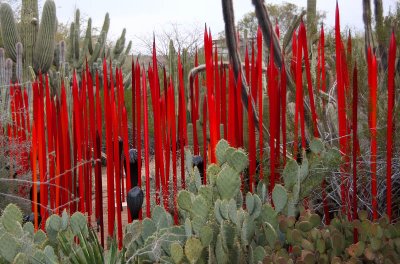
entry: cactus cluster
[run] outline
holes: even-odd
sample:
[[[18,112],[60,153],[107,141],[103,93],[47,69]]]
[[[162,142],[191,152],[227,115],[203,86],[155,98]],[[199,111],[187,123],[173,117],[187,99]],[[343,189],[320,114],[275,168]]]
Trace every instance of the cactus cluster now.
[[[45,233],[40,230],[34,233],[34,227],[32,223],[28,222],[24,224],[22,220],[23,216],[19,208],[13,204],[9,204],[4,210],[0,219],[0,263],[53,263],[58,260],[58,258],[55,253],[53,246],[49,244]]]
[[[1,42],[0,46],[4,47],[5,55],[15,66],[12,71],[12,80],[21,82],[35,79],[38,73],[49,73],[51,85],[53,93],[60,90],[61,81],[67,76],[67,81],[71,80],[73,70],[82,71],[86,61],[93,70],[98,70],[101,76],[102,66],[102,59],[105,58],[112,63],[114,67],[122,67],[131,51],[132,44],[130,41],[127,46],[125,38],[126,32],[125,28],[113,47],[109,48],[106,47],[106,40],[110,22],[109,13],[106,14],[100,33],[95,43],[93,43],[92,26],[92,21],[90,17],[88,20],[85,35],[81,38],[80,13],[79,9],[76,10],[74,22],[71,23],[69,35],[67,40],[56,43],[55,39],[58,23],[56,15],[56,7],[53,0],[46,0],[44,5],[41,19],[39,24],[38,11],[38,0],[27,0],[22,2],[21,15],[21,21],[18,25],[15,20],[13,11],[10,5],[6,3],[0,4],[0,16]],[[125,87],[129,86],[131,76],[128,70],[124,81]],[[11,78],[5,78],[1,77],[1,81],[8,84]],[[0,66],[0,70],[8,67]]]
[[[93,44],[92,25],[92,19],[88,18],[86,30],[84,36],[81,36],[81,22],[80,11],[78,8],[75,13],[75,17],[74,22],[71,22],[69,34],[67,40],[68,51],[65,64],[65,68],[70,68],[79,72],[81,72],[87,61],[93,72],[98,71],[101,79],[102,77],[103,63],[103,59],[112,64],[113,72],[116,72],[116,67],[121,68],[123,67],[127,57],[131,56],[130,55],[132,44],[131,40],[126,46],[126,29],[123,29],[121,35],[117,40],[114,46],[107,48],[106,41],[110,23],[109,13],[106,13],[103,24],[95,44]],[[124,76],[124,86],[127,87],[130,85],[131,76],[131,72],[129,69]],[[65,71],[67,77],[72,75],[72,72]]]
[[[365,261],[377,261],[381,259],[388,259],[394,264],[400,249],[398,245],[399,225],[391,225],[385,218],[376,223],[370,223],[360,212],[360,220],[350,222],[341,218],[335,218],[330,226],[323,226],[320,215],[301,208],[298,219],[299,201],[310,194],[311,190],[321,184],[323,171],[318,171],[319,166],[336,166],[340,159],[336,149],[325,150],[321,140],[315,139],[310,144],[311,152],[304,156],[300,165],[295,161],[289,161],[283,172],[283,183],[275,186],[271,196],[274,206],[268,203],[267,187],[263,181],[258,184],[256,193],[242,195],[240,176],[248,165],[248,157],[243,150],[230,147],[226,141],[221,140],[216,147],[217,164],[209,165],[207,171],[207,184],[202,186],[199,171],[191,166],[191,156],[188,150],[186,154],[188,176],[187,181],[187,190],[181,190],[176,198],[180,214],[180,225],[172,226],[172,216],[160,207],[154,207],[151,220],[147,218],[142,221],[135,221],[126,227],[125,245],[127,249],[125,258],[128,263],[145,262],[194,263],[275,263],[341,263],[347,261],[354,263]],[[360,242],[354,243],[354,229],[358,229]]]
[[[108,255],[104,253],[95,233],[92,229],[88,228],[87,217],[81,213],[77,212],[70,217],[65,210],[61,216],[54,214],[47,219],[44,230],[39,229],[35,231],[32,222],[23,223],[23,215],[19,208],[13,204],[9,204],[4,210],[0,219],[0,263],[44,263],[49,264],[65,262],[70,263],[105,263],[106,258],[108,263],[116,263],[118,258],[112,257],[117,251],[116,246],[109,251]]]
[[[283,185],[279,184],[276,184],[272,192],[272,199],[276,210],[290,216],[294,216],[298,214],[299,206],[300,201],[309,196],[314,191],[318,191],[328,172],[335,170],[341,162],[340,152],[335,148],[325,149],[324,145],[321,139],[315,137],[310,143],[309,153],[304,152],[302,155],[301,162],[293,159],[288,159],[287,163],[282,173]]]
[[[125,227],[124,248],[119,253],[115,240],[111,243],[108,255],[104,253],[93,230],[88,227],[86,217],[80,213],[74,213],[70,218],[64,210],[61,217],[55,214],[48,218],[45,225],[46,234],[40,230],[35,232],[32,223],[22,223],[22,212],[12,203],[5,209],[0,219],[0,263],[56,263],[64,261],[75,263],[153,263],[157,262],[178,263],[364,263],[396,263],[400,256],[400,223],[391,224],[386,216],[375,222],[369,221],[367,212],[359,211],[358,219],[350,221],[340,215],[333,219],[330,225],[324,226],[319,215],[303,208],[293,202],[295,196],[304,197],[310,192],[302,185],[311,184],[307,179],[313,175],[313,164],[326,163],[328,158],[334,159],[337,155],[330,150],[325,150],[320,141],[313,141],[310,145],[311,151],[300,165],[291,161],[285,166],[282,185],[276,185],[272,192],[273,207],[268,201],[267,188],[264,182],[259,182],[255,193],[242,194],[240,177],[248,165],[248,156],[243,150],[233,148],[225,141],[221,139],[216,148],[217,163],[209,165],[207,171],[207,184],[201,184],[199,171],[188,162],[187,169],[189,175],[186,190],[181,190],[176,198],[180,217],[178,225],[174,225],[172,215],[160,206],[153,207],[152,217],[134,221]],[[290,210],[291,201],[296,208],[302,208],[299,213]],[[186,161],[192,160],[190,152],[186,152]]]
[[[5,88],[9,85],[9,80],[11,79],[12,75],[13,65],[13,61],[9,58],[6,59],[6,51],[2,48],[0,48],[0,110],[5,116],[8,112],[7,109],[9,109],[9,89]]]
[[[86,61],[91,65],[96,62],[99,58],[101,59],[105,49],[106,39],[108,33],[110,20],[108,12],[105,16],[102,28],[101,29],[100,34],[95,45],[92,44],[93,39],[92,32],[92,20],[90,17],[88,20],[85,34],[83,38],[83,42],[81,42],[81,38],[80,34],[81,30],[80,23],[80,11],[78,8],[75,13],[75,17],[74,22],[72,22],[70,26],[70,30],[68,38],[68,54],[67,58],[68,64],[79,71],[81,71]]]
[[[378,222],[370,222],[367,218],[367,214],[364,210],[359,212],[359,219],[350,222],[346,219],[341,217],[334,218],[331,224],[328,226],[321,227],[321,219],[318,215],[307,210],[303,210],[297,220],[293,217],[279,216],[279,230],[285,237],[285,242],[283,245],[286,249],[291,245],[292,251],[284,257],[272,253],[265,260],[269,263],[280,263],[283,261],[288,261],[289,257],[297,263],[396,263],[400,255],[400,249],[399,245],[400,237],[400,224],[390,224],[387,217],[382,217]],[[354,236],[358,232],[358,242]]]
[[[244,263],[248,260],[252,263],[257,263],[265,258],[265,252],[263,246],[274,242],[273,238],[269,240],[269,232],[274,232],[276,239],[277,215],[270,220],[273,224],[263,221],[268,218],[267,214],[262,215],[263,209],[261,200],[258,194],[247,194],[244,201],[240,188],[241,184],[240,177],[241,172],[248,166],[248,156],[243,150],[230,147],[226,141],[220,140],[216,150],[218,163],[209,166],[207,172],[208,184],[201,185],[200,175],[196,167],[187,166],[189,173],[187,190],[180,191],[177,198],[177,202],[181,218],[181,225],[172,226],[172,219],[170,215],[159,207],[154,208],[152,220],[146,218],[142,222],[136,221],[126,227],[128,243],[126,258],[128,262],[143,261],[163,261],[177,263],[228,263]],[[266,190],[264,183],[260,183],[259,189],[261,193]],[[187,153],[186,161],[191,160],[191,155]],[[246,209],[242,209],[245,202]]]
[[[39,25],[38,10],[38,1],[32,0],[22,1],[21,16],[21,21],[20,26],[16,23],[11,5],[4,3],[0,4],[0,20],[1,36],[7,57],[11,59],[16,65],[16,69],[12,78],[21,82],[23,74],[25,79],[29,79],[30,72],[29,67],[33,69],[36,74],[40,72],[45,73],[49,70],[53,63],[55,35],[57,30],[56,6],[53,0],[47,0],[44,4],[41,20]],[[24,45],[25,52],[21,49]]]

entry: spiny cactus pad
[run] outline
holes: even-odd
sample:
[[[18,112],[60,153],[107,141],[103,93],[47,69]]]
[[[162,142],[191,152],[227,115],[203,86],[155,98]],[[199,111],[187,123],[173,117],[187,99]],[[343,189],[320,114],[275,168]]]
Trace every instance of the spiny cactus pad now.
[[[282,185],[278,184],[276,184],[273,190],[272,195],[272,199],[274,203],[275,209],[277,212],[281,212],[286,205],[288,200],[288,195],[286,190]]]
[[[145,242],[147,238],[154,234],[157,230],[157,228],[155,224],[151,219],[147,218],[145,218],[142,222],[143,231],[142,232],[142,237]]]
[[[235,239],[236,231],[235,225],[234,225],[227,221],[223,221],[221,224],[220,231],[221,236],[224,247],[229,250],[233,248],[234,243]]]
[[[215,202],[214,211],[215,217],[218,222],[219,223],[220,223],[224,220],[220,210],[221,204],[221,200],[219,199]]]
[[[196,215],[204,219],[206,219],[208,215],[209,211],[209,208],[207,202],[203,197],[204,196],[197,195],[193,201],[192,208],[192,212]]]
[[[260,199],[257,194],[254,194],[253,197],[254,202],[254,206],[252,211],[248,210],[248,211],[253,218],[255,219],[259,216],[261,211],[262,203]]]
[[[65,208],[64,211],[62,213],[61,224],[61,228],[62,230],[66,230],[68,226],[69,222],[69,216]]]
[[[156,225],[158,229],[166,228],[172,225],[172,224],[170,221],[170,217],[169,219],[168,214],[163,207],[159,206],[156,206],[152,211],[152,218]]]
[[[13,261],[13,264],[28,264],[30,263],[29,260],[28,256],[24,253],[21,252],[17,254]]]
[[[222,217],[226,220],[230,219],[229,218],[229,201],[223,200],[222,199],[221,204],[219,207],[219,211],[221,212]]]
[[[251,213],[254,209],[255,206],[254,197],[249,191],[246,195],[246,208],[250,214],[251,214]]]
[[[215,253],[217,261],[217,263],[221,263],[225,264],[228,263],[228,255],[225,251],[223,247],[223,243],[222,240],[221,235],[220,233],[217,237]]]
[[[292,188],[297,182],[299,174],[299,166],[297,162],[293,159],[288,159],[288,160],[282,174],[284,181],[285,187],[288,189]]]
[[[17,236],[21,236],[23,232],[21,224],[22,222],[22,218],[23,218],[21,210],[14,204],[9,204],[5,209],[3,213],[1,218],[1,222],[5,230],[10,233]]]
[[[319,138],[314,138],[310,143],[310,148],[313,153],[318,154],[322,153],[324,149],[324,146],[322,140]]]
[[[213,201],[213,190],[211,186],[205,185],[201,185],[198,191],[199,195],[201,195],[206,201],[209,206],[211,206]]]
[[[206,247],[210,245],[210,244],[213,240],[213,230],[208,226],[203,226],[200,231],[199,237],[204,248],[205,247]]]
[[[299,174],[300,182],[303,182],[309,174],[309,162],[307,158],[305,156],[302,161],[302,163],[299,169]]]
[[[46,255],[46,263],[58,263],[58,259],[57,255],[56,255],[54,250],[52,246],[47,245],[44,250],[44,252],[43,250],[45,257]],[[90,246],[89,244],[88,246]]]
[[[229,157],[227,159],[228,163],[239,173],[243,171],[244,169],[248,167],[249,161],[248,157],[244,151],[240,149],[238,149]]]
[[[182,262],[184,256],[183,252],[183,248],[182,247],[179,243],[175,242],[171,244],[170,248],[171,256],[174,261],[174,263],[181,263],[181,260]]]
[[[34,232],[34,226],[32,222],[28,222],[23,225],[23,230],[25,234],[29,234],[29,235],[33,240]]]
[[[40,245],[44,243],[47,239],[46,234],[41,230],[39,230],[35,233],[34,238],[34,243]]]
[[[362,241],[360,241],[356,243],[349,246],[347,250],[348,254],[353,257],[360,257],[364,252],[365,247],[365,243]]]
[[[79,212],[75,212],[71,217],[70,222],[72,232],[76,235],[77,235],[81,232],[85,235],[89,234],[88,233],[88,228],[86,218],[83,214]]]
[[[14,258],[20,250],[21,245],[18,242],[14,237],[7,234],[3,234],[0,238],[0,256],[1,256],[6,260],[10,262],[12,262]]]
[[[262,262],[266,254],[266,252],[264,248],[260,246],[256,247],[253,251],[254,264],[255,263],[257,263]]]
[[[206,223],[206,219],[196,215],[195,217],[194,215],[192,222],[192,226],[193,230],[197,237],[198,236],[199,236],[201,229]]]
[[[266,203],[262,206],[261,213],[262,220],[265,222],[267,222],[274,226],[277,226],[278,224],[278,220],[277,215],[278,215],[277,211],[274,210],[271,205]]]
[[[226,162],[227,158],[226,151],[229,146],[229,143],[225,140],[220,140],[217,145],[215,150],[217,159],[219,164],[222,164]]]
[[[233,199],[232,198],[229,202],[228,207],[228,214],[230,221],[236,224],[237,222],[237,210],[236,201]]]
[[[184,225],[185,232],[187,237],[191,237],[193,232],[192,229],[192,224],[190,218],[186,218]]]
[[[278,239],[278,236],[275,229],[270,223],[266,222],[265,223],[264,228],[265,236],[267,240],[269,245],[271,248],[275,247],[275,244]]]
[[[224,166],[221,171],[218,175],[216,181],[216,185],[220,195],[222,199],[230,200],[230,199],[235,197],[235,196],[239,190],[240,186],[240,178],[237,170],[232,169],[230,166]]]
[[[191,237],[191,238],[188,239],[185,244],[185,254],[190,263],[196,263],[197,261],[200,257],[201,256],[203,247],[201,242],[199,239]]]
[[[246,214],[244,218],[241,234],[242,241],[244,245],[249,245],[254,234],[255,230],[255,224],[251,217],[247,214]]]
[[[190,211],[192,208],[191,194],[187,191],[185,190],[183,190],[179,192],[178,196],[177,201],[179,208],[186,211]]]
[[[47,219],[45,228],[49,238],[52,241],[56,241],[57,239],[58,232],[61,230],[62,224],[61,218],[57,215],[52,214],[48,219]]]
[[[62,223],[61,218],[57,215],[52,214],[47,220],[46,223],[46,230],[52,229],[58,232],[61,228]]]
[[[299,229],[304,232],[308,232],[311,231],[312,227],[313,228],[312,224],[308,221],[302,221],[298,223],[298,229]]]
[[[215,184],[216,178],[218,174],[221,171],[221,167],[216,164],[212,164],[207,167],[207,174],[208,182],[212,185],[214,185]]]

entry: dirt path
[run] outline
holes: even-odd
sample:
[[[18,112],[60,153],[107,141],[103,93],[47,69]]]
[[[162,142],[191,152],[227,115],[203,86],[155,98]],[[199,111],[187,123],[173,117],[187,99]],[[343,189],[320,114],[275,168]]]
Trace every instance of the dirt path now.
[[[108,204],[107,183],[107,178],[106,167],[102,167],[102,185],[103,207],[103,214],[104,230],[105,242],[108,235]],[[122,227],[124,228],[128,223],[127,205],[126,200],[122,203],[122,210],[121,214],[122,222]],[[93,227],[97,227],[97,224],[95,214],[95,196],[94,194],[92,199],[93,209],[93,214],[91,218],[91,224]],[[115,224],[117,228],[117,214],[115,213]],[[100,240],[100,232],[97,232],[99,238]],[[115,212],[116,212],[116,203],[114,204],[115,208]],[[125,191],[125,197],[126,195],[126,189]]]
[[[105,242],[108,235],[108,205],[107,182],[107,176],[106,167],[102,167],[102,183],[103,205],[103,216],[104,230]],[[155,168],[155,160],[151,156],[149,166],[150,172],[151,208],[155,207],[155,181],[153,180]],[[124,199],[122,202],[122,210],[121,215],[122,221],[122,226],[123,232],[125,227],[128,223],[128,210],[126,200],[126,189],[125,192]],[[170,213],[173,214],[172,207],[173,209],[173,201],[172,176],[172,162],[169,176],[171,181],[169,191],[170,195],[168,199],[169,201]],[[93,214],[91,218],[91,223],[92,227],[97,227],[97,224],[95,214],[95,195],[93,191],[92,206],[93,204]],[[142,179],[142,185],[145,181],[145,169],[143,164],[141,173]],[[146,204],[145,200],[143,203],[142,210],[143,216],[145,216],[145,210]],[[117,229],[117,224],[116,203],[114,204],[115,208],[115,224]],[[180,169],[180,165],[178,162],[177,170],[179,173]],[[178,189],[180,185],[180,180],[178,178]],[[147,192],[146,191],[143,185],[142,188],[143,192]],[[124,178],[124,183],[126,186],[126,178]],[[97,233],[100,240],[100,232]],[[162,198],[160,194],[160,200]],[[94,169],[93,174],[94,176]],[[161,203],[162,205],[162,199]]]

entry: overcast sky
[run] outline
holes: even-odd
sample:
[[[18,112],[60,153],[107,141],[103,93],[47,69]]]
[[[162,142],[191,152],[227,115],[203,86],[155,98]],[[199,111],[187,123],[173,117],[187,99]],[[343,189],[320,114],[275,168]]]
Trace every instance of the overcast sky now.
[[[124,27],[127,29],[127,39],[133,41],[134,47],[139,45],[140,42],[137,37],[161,31],[164,26],[173,23],[180,25],[203,27],[205,22],[211,29],[214,36],[224,29],[224,25],[220,0],[110,0],[55,0],[57,7],[57,15],[60,22],[68,23],[73,20],[75,8],[79,8],[81,12],[81,16],[92,17],[93,22],[93,26],[101,27],[106,12],[109,12],[111,21],[109,35],[110,40],[118,37]],[[362,13],[362,0],[339,0],[341,23],[342,27],[347,26],[356,30],[363,30]],[[333,28],[336,0],[319,0],[317,3],[317,10],[324,10],[327,15],[325,23]],[[254,10],[250,0],[233,0],[236,20],[240,19],[243,15]],[[383,0],[384,10],[385,15],[389,10],[390,6],[394,6],[396,0]],[[306,6],[307,0],[288,0],[284,2],[290,2],[302,7]],[[284,1],[272,0],[268,0],[268,3],[281,3]]]

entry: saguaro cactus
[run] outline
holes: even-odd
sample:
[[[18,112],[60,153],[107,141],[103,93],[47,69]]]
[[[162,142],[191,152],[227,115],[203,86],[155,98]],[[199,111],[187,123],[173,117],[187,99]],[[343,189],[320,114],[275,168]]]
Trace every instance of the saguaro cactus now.
[[[21,14],[20,35],[21,36],[22,44],[24,48],[24,57],[25,67],[32,66],[33,64],[33,56],[39,25],[38,0],[22,0]],[[27,69],[25,69],[26,77],[28,73]]]
[[[56,8],[55,4],[53,0],[47,0],[43,8],[42,19],[39,29],[38,34],[38,38],[35,45],[33,61],[34,68],[36,72],[46,72],[49,70],[53,60],[54,52],[54,40],[55,34],[57,29]]]
[[[20,42],[20,38],[17,27],[14,17],[13,11],[10,5],[6,3],[2,3],[0,6],[0,18],[1,32],[4,46],[6,51],[6,55],[14,61],[16,61],[16,42]]]
[[[18,42],[16,45],[16,56],[17,54],[16,61],[16,80],[17,78],[18,82],[22,82],[22,78],[23,68],[22,70],[23,65],[22,61],[23,53],[23,46],[21,42]]]
[[[5,52],[3,48],[0,48],[0,86],[4,86],[6,84],[5,75],[5,60],[6,60],[5,56]],[[3,90],[1,89],[0,89],[1,92]]]
[[[82,45],[80,45],[80,12],[78,8],[75,13],[75,19],[73,23],[71,23],[69,36],[68,39],[68,50],[67,59],[69,63],[72,67],[76,69],[81,70],[87,57],[89,65],[92,65],[101,55],[104,49],[109,28],[110,20],[108,12],[105,17],[101,31],[96,43],[93,48],[92,37],[92,22],[91,18],[88,19],[85,36],[84,36]]]
[[[22,77],[29,80],[30,66],[37,74],[40,70],[43,74],[48,71],[52,65],[55,45],[54,44],[55,35],[57,28],[56,7],[53,0],[47,0],[43,6],[42,20],[39,28],[38,9],[38,0],[22,0],[21,21],[19,25],[16,24],[13,11],[10,5],[6,3],[1,4],[0,9],[0,13],[1,35],[6,53],[7,57],[17,64],[17,68],[19,72],[15,72],[16,76],[24,74]],[[21,43],[18,47],[22,52],[22,46],[24,51],[21,58],[18,57],[17,51],[17,43]],[[19,64],[18,59],[24,63],[21,67],[18,67]],[[23,79],[19,78],[20,82]]]

